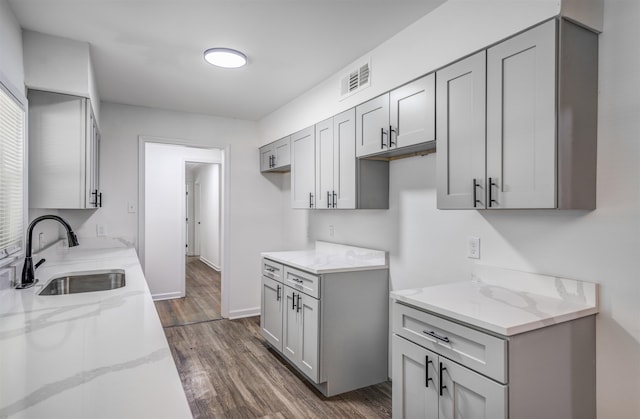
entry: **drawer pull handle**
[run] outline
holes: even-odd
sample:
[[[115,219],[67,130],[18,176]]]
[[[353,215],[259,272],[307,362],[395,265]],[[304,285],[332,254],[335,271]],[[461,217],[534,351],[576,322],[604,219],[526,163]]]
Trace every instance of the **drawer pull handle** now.
[[[429,331],[425,330],[423,333],[439,340],[448,343],[450,343],[450,341],[448,337],[440,335],[433,331]]]
[[[293,277],[292,276],[291,280],[297,283],[298,283],[302,284],[304,281],[300,279]]]
[[[439,395],[442,396],[443,396],[443,390],[447,388],[447,386],[445,385],[443,385],[443,371],[447,370],[446,369],[446,367],[443,367],[443,363],[441,362],[439,362]]]
[[[277,285],[277,301],[280,301],[281,297],[281,293],[280,295],[281,290],[281,286],[279,285]]]
[[[275,269],[271,267],[266,267],[265,269],[269,272],[275,272]]]
[[[429,365],[433,363],[433,362],[429,360],[429,355],[425,356],[425,377],[426,375],[425,383],[425,387],[428,388],[429,386],[429,381],[433,382],[433,379],[429,377]]]

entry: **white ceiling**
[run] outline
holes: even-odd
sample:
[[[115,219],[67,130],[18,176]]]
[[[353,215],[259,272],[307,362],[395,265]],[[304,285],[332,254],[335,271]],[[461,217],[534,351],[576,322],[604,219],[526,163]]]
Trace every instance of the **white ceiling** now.
[[[344,67],[438,6],[446,0],[8,0],[22,28],[90,43],[100,98],[105,101],[201,113],[252,120],[259,120]],[[216,68],[204,62],[202,54],[205,49],[219,46],[239,49],[249,56],[249,66],[233,70]]]

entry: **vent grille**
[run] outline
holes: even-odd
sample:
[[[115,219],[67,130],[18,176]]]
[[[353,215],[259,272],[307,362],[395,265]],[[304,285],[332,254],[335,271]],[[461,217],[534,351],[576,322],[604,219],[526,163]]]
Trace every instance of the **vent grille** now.
[[[370,66],[369,61],[352,70],[340,80],[340,84],[341,100],[361,90],[370,85]]]

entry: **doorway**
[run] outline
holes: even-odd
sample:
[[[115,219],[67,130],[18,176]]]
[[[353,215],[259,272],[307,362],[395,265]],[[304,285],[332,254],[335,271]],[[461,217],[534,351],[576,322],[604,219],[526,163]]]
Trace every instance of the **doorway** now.
[[[224,164],[225,150],[203,148],[177,144],[168,140],[155,141],[141,137],[140,144],[141,157],[140,232],[139,254],[151,293],[156,301],[166,300],[166,305],[172,307],[174,313],[169,316],[171,322],[190,323],[220,318],[224,310],[224,301],[220,300],[224,293],[224,274],[223,269],[225,233],[225,213],[223,204],[227,192]],[[196,261],[207,269],[197,269],[192,273],[196,280],[195,289],[197,282],[215,275],[219,284],[216,289],[198,296],[198,304],[191,307],[181,307],[192,293],[187,294],[187,253],[185,249],[189,239],[193,244],[189,253],[195,256],[188,262]],[[215,173],[215,194],[203,193],[204,187],[213,183],[201,177],[192,179],[192,187],[188,182],[187,163],[197,163],[205,171]],[[215,240],[211,240],[203,222],[202,213],[196,216],[197,208],[212,200],[216,202],[215,221],[207,224],[215,226]],[[199,195],[199,205],[191,204],[191,211],[185,198],[188,190],[194,195]],[[200,225],[193,223],[194,230],[190,233],[185,222],[188,218],[200,220]],[[184,314],[190,317],[186,320],[178,319]],[[215,256],[211,256],[211,249],[215,249]],[[215,195],[215,199],[208,196]]]
[[[163,327],[167,327],[191,324],[221,319],[220,236],[220,164],[186,161],[185,166],[185,263],[185,294],[182,298],[157,301],[156,305]]]

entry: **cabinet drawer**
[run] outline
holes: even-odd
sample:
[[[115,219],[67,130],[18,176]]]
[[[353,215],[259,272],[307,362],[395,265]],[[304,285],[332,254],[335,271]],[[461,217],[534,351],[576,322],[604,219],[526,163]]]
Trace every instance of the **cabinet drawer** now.
[[[460,324],[399,303],[393,303],[393,332],[413,342],[480,373],[503,383],[507,383],[507,341],[476,330]]]
[[[320,280],[319,276],[310,273],[286,266],[285,265],[284,278],[284,284],[289,286],[294,289],[318,299],[320,298]]]
[[[282,264],[266,259],[263,259],[262,266],[262,275],[280,282],[284,281],[283,280],[283,271],[284,269]]]

